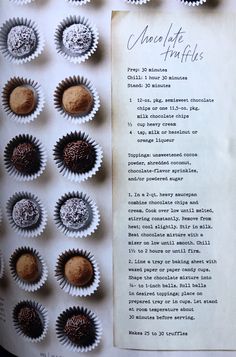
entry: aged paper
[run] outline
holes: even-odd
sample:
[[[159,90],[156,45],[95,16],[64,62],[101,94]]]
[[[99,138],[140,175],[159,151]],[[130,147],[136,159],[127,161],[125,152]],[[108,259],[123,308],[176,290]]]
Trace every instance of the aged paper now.
[[[189,11],[183,15],[154,12],[114,12],[112,22],[112,91],[113,121],[114,265],[115,345],[122,348],[167,350],[236,349],[236,286],[235,282],[236,270],[236,117],[235,111],[236,95],[236,37],[235,14],[209,13],[204,9]]]

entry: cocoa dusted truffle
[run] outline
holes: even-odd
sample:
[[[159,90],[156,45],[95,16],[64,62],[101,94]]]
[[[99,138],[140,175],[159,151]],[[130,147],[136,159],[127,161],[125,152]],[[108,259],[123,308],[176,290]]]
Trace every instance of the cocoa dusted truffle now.
[[[16,264],[16,272],[17,274],[21,279],[31,283],[35,282],[38,280],[40,272],[39,271],[38,261],[36,257],[32,254],[28,253],[24,253],[26,254],[23,254],[17,259]]]
[[[63,106],[65,111],[69,113],[69,114],[80,115],[85,115],[89,113],[92,107],[93,103],[93,97],[91,93],[85,86],[81,85],[76,85],[68,88],[63,92],[62,101]]]
[[[19,312],[17,316],[18,322],[20,326],[23,333],[29,337],[34,338],[36,338],[40,337],[43,332],[43,326],[42,321],[39,314],[35,308],[31,307],[22,307]]]
[[[95,328],[92,320],[87,316],[83,314],[78,314],[68,318],[68,319],[65,325],[64,330],[65,333],[70,340],[74,343],[80,346],[88,346],[94,342],[95,338]]]
[[[16,169],[20,172],[24,174],[33,174],[37,172],[39,168],[40,164],[39,153],[37,148],[33,143],[27,142],[22,142],[24,143],[19,143],[14,149],[12,153],[11,160],[12,163]]]
[[[92,169],[95,163],[95,151],[91,144],[83,140],[79,140],[77,141],[73,141],[66,144],[63,150],[63,159],[65,164],[72,172],[79,173],[83,173],[87,172]]]
[[[92,280],[94,274],[92,265],[88,259],[82,256],[75,256],[71,258],[66,262],[64,270],[65,276],[69,282],[73,285],[78,286],[84,286],[90,283]]]
[[[60,209],[60,217],[62,222],[66,227],[70,229],[77,230],[82,228],[88,223],[89,217],[89,212],[87,204],[85,203],[83,199],[74,197],[76,198],[73,198],[67,199]]]
[[[25,115],[29,114],[34,110],[36,102],[34,91],[32,88],[25,86],[22,85],[15,88],[13,90],[10,95],[9,102],[10,107],[13,112],[18,115]]]
[[[23,228],[27,228],[35,226],[38,222],[40,217],[40,213],[38,205],[32,200],[30,199],[21,199],[20,201],[16,202],[13,208],[12,215],[13,220],[18,227]]]
[[[17,25],[12,28],[8,34],[7,38],[7,42],[8,50],[11,54],[13,56],[18,58],[23,57],[29,55],[35,50],[37,43],[37,39],[36,35],[34,31],[31,27],[23,25]]]
[[[82,24],[73,24],[66,28],[63,32],[62,41],[65,48],[73,55],[82,55],[86,53],[91,48],[93,39],[92,38],[92,33],[90,29],[86,26]]]

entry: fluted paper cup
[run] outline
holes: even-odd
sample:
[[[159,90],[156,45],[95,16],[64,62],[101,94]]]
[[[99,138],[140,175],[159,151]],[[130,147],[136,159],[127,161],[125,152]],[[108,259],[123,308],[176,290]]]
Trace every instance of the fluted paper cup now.
[[[100,101],[96,90],[91,82],[87,79],[83,77],[78,76],[74,76],[65,79],[59,83],[54,93],[54,106],[63,117],[67,119],[76,124],[79,124],[87,122],[93,119],[100,106]],[[63,107],[62,99],[64,91],[69,88],[73,86],[77,86],[79,85],[84,86],[91,94],[93,101],[91,108],[88,112],[80,115],[78,114],[71,114],[66,111]]]
[[[47,279],[48,275],[48,270],[46,265],[40,253],[33,248],[24,246],[26,247],[21,247],[17,248],[11,256],[9,261],[10,271],[13,278],[19,287],[24,290],[28,292],[34,292],[40,289],[45,283]],[[32,255],[36,258],[39,271],[39,275],[38,279],[34,282],[28,282],[19,277],[16,270],[16,265],[17,261],[20,257],[20,256],[24,254],[30,254]]]
[[[60,23],[56,29],[54,37],[55,44],[57,52],[61,55],[66,59],[73,63],[80,63],[86,61],[96,50],[98,45],[99,35],[96,27],[92,24],[90,22],[87,18],[80,16],[69,16]],[[85,26],[89,29],[91,33],[92,39],[91,47],[84,53],[80,54],[73,53],[66,48],[63,43],[63,34],[64,30],[70,26],[76,24],[80,24]]]
[[[4,161],[5,167],[9,175],[13,177],[15,179],[21,181],[31,181],[37,178],[44,172],[46,165],[47,158],[45,149],[42,144],[37,138],[32,136],[33,135],[25,134],[21,134],[11,139],[5,148],[4,153]],[[24,143],[31,143],[36,149],[38,153],[39,162],[39,166],[37,172],[35,169],[35,173],[25,173],[18,171],[11,161],[11,159],[14,149],[18,145]]]
[[[4,276],[5,272],[5,266],[3,254],[1,250],[0,251],[0,278],[1,280]]]
[[[84,5],[90,2],[90,0],[64,0],[67,2],[73,5],[77,6]]]
[[[190,6],[198,6],[203,4],[208,0],[179,0],[184,4]]]
[[[45,229],[47,222],[47,214],[45,209],[42,203],[37,196],[29,192],[18,192],[11,196],[7,202],[6,207],[6,212],[11,226],[14,231],[21,236],[27,238],[33,238],[37,237],[41,235]],[[34,202],[36,205],[39,211],[39,218],[37,222],[37,223],[32,226],[23,228],[18,226],[15,222],[12,215],[14,206],[18,202],[23,199],[28,199]]]
[[[124,0],[125,2],[130,4],[141,5],[145,4],[151,0]]]
[[[36,0],[8,0],[11,2],[17,5],[25,5],[30,3]]]
[[[15,328],[17,334],[26,340],[26,341],[36,343],[41,342],[45,337],[47,333],[49,320],[48,319],[48,313],[45,307],[39,303],[35,301],[27,300],[23,300],[25,301],[21,301],[14,307],[12,316],[13,318],[13,324]],[[26,307],[32,308],[36,310],[40,318],[43,327],[42,332],[39,337],[31,337],[25,334],[18,320],[18,315],[20,311],[20,309]]]
[[[77,238],[83,238],[93,234],[96,230],[100,222],[100,215],[96,203],[86,194],[82,192],[70,192],[60,197],[56,204],[54,214],[54,218],[57,228],[68,237]],[[85,224],[78,228],[68,228],[63,222],[61,218],[60,211],[62,206],[67,200],[72,198],[77,198],[82,200],[85,204],[88,211],[88,218]]]
[[[37,118],[43,109],[45,101],[42,89],[40,85],[36,82],[30,79],[25,78],[21,77],[13,77],[6,83],[3,89],[2,94],[2,102],[3,108],[6,113],[10,119],[12,119],[16,122],[25,124],[30,122]],[[32,112],[28,114],[23,115],[14,113],[10,107],[9,100],[10,96],[13,90],[20,86],[28,87],[33,90],[35,98],[35,106]]]
[[[74,249],[72,250],[68,250],[60,254],[57,261],[55,271],[55,276],[62,290],[67,293],[73,296],[77,296],[84,297],[92,295],[96,291],[99,286],[100,280],[100,274],[99,270],[98,265],[94,257],[91,253],[84,250],[78,249]],[[93,276],[91,280],[87,284],[83,286],[76,286],[70,283],[67,279],[65,275],[65,265],[68,260],[77,256],[83,257],[88,260],[91,264],[93,268]]]
[[[34,21],[26,18],[22,18],[16,17],[18,18],[12,18],[8,20],[1,26],[0,31],[0,50],[8,61],[14,64],[21,64],[32,61],[33,60],[39,56],[42,52],[44,48],[44,40],[40,32],[38,27]],[[36,37],[36,45],[34,49],[28,54],[19,57],[12,55],[8,49],[7,41],[8,39],[8,35],[12,28],[16,26],[20,26],[23,25],[33,29],[34,32]]]
[[[54,159],[58,168],[60,173],[65,177],[72,181],[81,182],[86,180],[96,174],[100,167],[102,162],[103,153],[101,147],[92,139],[86,134],[82,132],[76,132],[76,131],[64,136],[58,140],[54,147]],[[64,162],[63,157],[63,151],[66,145],[72,142],[77,141],[81,141],[79,140],[89,143],[93,149],[95,157],[95,161],[93,167],[86,172],[81,173],[75,172],[69,169]]]
[[[83,307],[75,306],[67,309],[62,312],[58,317],[56,321],[56,331],[57,337],[62,345],[68,350],[75,352],[87,352],[91,351],[96,348],[99,344],[101,339],[102,333],[102,328],[101,323],[95,313]],[[67,336],[64,331],[67,320],[73,316],[79,314],[84,315],[92,322],[94,329],[94,335],[90,344],[82,345],[77,344],[71,341]]]

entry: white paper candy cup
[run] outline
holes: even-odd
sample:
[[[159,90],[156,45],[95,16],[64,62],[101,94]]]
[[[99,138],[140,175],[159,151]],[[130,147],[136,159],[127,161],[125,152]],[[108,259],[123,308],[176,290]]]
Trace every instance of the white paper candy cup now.
[[[0,31],[0,50],[8,61],[14,64],[21,64],[32,61],[33,60],[39,56],[42,52],[44,48],[44,40],[35,22],[26,18],[12,18],[8,20],[1,26]],[[8,35],[10,31],[13,27],[17,26],[19,25],[23,25],[32,28],[34,31],[36,36],[37,42],[36,46],[33,52],[21,57],[16,57],[11,54],[8,49],[7,42]]]
[[[85,4],[90,2],[90,0],[64,0],[67,2],[71,4],[76,6],[85,5]]]
[[[65,19],[60,23],[56,29],[54,37],[57,53],[61,54],[64,58],[75,64],[85,62],[96,50],[98,45],[99,35],[96,27],[92,24],[91,24],[87,18],[79,16],[70,16]],[[82,55],[78,54],[74,54],[67,50],[63,44],[63,31],[67,28],[74,24],[81,24],[85,26],[91,31],[92,35],[92,41],[91,48],[83,54]]]
[[[43,172],[45,170],[47,158],[46,156],[46,152],[42,144],[37,138],[32,136],[33,135],[25,134],[21,134],[17,136],[13,138],[12,138],[5,148],[4,153],[4,161],[5,167],[9,175],[13,177],[15,179],[21,181],[31,181],[39,177]],[[14,149],[18,144],[25,143],[25,142],[33,144],[37,149],[38,150],[39,162],[39,167],[37,171],[35,173],[31,174],[25,174],[17,170],[11,161],[11,157]]]
[[[87,122],[93,119],[100,106],[100,101],[96,90],[90,81],[83,77],[78,76],[74,76],[65,79],[59,83],[54,93],[54,105],[55,107],[63,117],[69,120],[75,124],[79,124]],[[62,100],[63,93],[64,91],[72,86],[78,86],[76,85],[81,85],[85,87],[91,94],[93,98],[93,102],[91,110],[89,112],[82,115],[74,115],[67,112],[65,110],[63,107]]]
[[[203,4],[206,3],[207,0],[179,0],[184,4],[190,6],[198,6]]]
[[[63,195],[57,202],[55,207],[54,216],[55,223],[59,230],[63,233],[68,237],[77,238],[83,238],[88,236],[94,233],[98,226],[100,222],[100,215],[96,204],[89,196],[82,192],[72,192]],[[61,219],[60,214],[60,210],[62,205],[70,198],[78,198],[83,200],[87,207],[89,213],[89,217],[87,222],[81,228],[75,229],[71,229],[64,225]]]
[[[3,89],[2,94],[2,102],[3,108],[6,113],[10,119],[12,119],[16,122],[25,124],[30,122],[37,118],[43,109],[45,101],[41,86],[36,82],[30,79],[19,77],[13,77],[6,83]],[[24,86],[29,88],[33,90],[36,101],[35,107],[31,113],[24,115],[19,115],[13,112],[9,104],[9,99],[11,94],[14,89],[19,86]]]
[[[41,235],[43,232],[46,226],[47,222],[47,214],[45,209],[38,197],[33,194],[29,192],[18,192],[9,198],[9,199],[6,205],[6,212],[11,226],[14,231],[21,236],[27,238],[35,238]],[[22,199],[29,199],[33,201],[37,206],[38,207],[40,216],[38,221],[34,226],[23,228],[18,226],[15,222],[12,215],[15,204]]]
[[[76,249],[68,250],[60,254],[58,258],[55,270],[55,276],[62,290],[69,294],[73,296],[77,296],[84,297],[92,295],[97,289],[99,285],[100,281],[100,274],[99,270],[98,265],[94,257],[91,253],[84,250]],[[64,271],[66,262],[71,258],[76,256],[80,256],[86,258],[91,264],[93,268],[93,279],[84,286],[79,287],[72,284],[66,279]]]
[[[3,217],[2,211],[0,207],[0,225],[2,223]]]
[[[0,278],[1,280],[4,276],[5,272],[5,265],[3,255],[1,249],[0,251]]]
[[[137,5],[141,5],[145,4],[151,0],[123,0],[127,3]]]
[[[39,253],[39,252],[32,248],[28,247],[19,247],[21,248],[17,248],[11,256],[9,261],[10,271],[13,278],[19,287],[24,290],[28,292],[34,292],[40,289],[45,283],[47,279],[48,275],[48,270],[46,265],[42,257]],[[39,278],[34,282],[29,282],[25,281],[22,279],[17,275],[16,266],[17,261],[22,254],[28,254],[26,253],[33,255],[37,260],[39,271]]]
[[[72,132],[66,135],[59,139],[54,147],[54,159],[56,163],[60,173],[65,177],[72,181],[81,182],[86,180],[96,174],[100,167],[102,162],[103,155],[101,147],[93,140],[86,134],[82,132]],[[77,140],[82,140],[87,142],[93,147],[95,154],[95,162],[93,167],[88,171],[84,173],[77,173],[70,170],[65,164],[63,160],[63,150],[65,146],[69,143],[75,141],[79,141]]]
[[[8,0],[11,2],[17,5],[25,5],[30,3],[34,1],[35,0]]]
[[[68,350],[75,352],[87,352],[91,351],[97,347],[100,342],[102,334],[102,328],[101,323],[96,315],[91,311],[83,307],[75,306],[63,311],[58,317],[56,323],[56,331],[57,337],[62,345]],[[77,314],[81,314],[86,316],[93,322],[94,328],[94,338],[90,345],[79,345],[71,341],[66,335],[64,331],[65,326],[68,319],[69,318]]]
[[[34,301],[28,300],[24,300],[26,301],[21,301],[14,307],[13,312],[13,324],[15,328],[17,334],[26,340],[26,341],[36,343],[41,342],[45,337],[47,333],[48,327],[48,313],[44,306],[41,305],[41,304]],[[21,308],[23,308],[24,307],[30,307],[35,309],[38,313],[41,320],[43,326],[43,330],[40,336],[35,338],[29,336],[25,334],[18,320],[18,314]]]

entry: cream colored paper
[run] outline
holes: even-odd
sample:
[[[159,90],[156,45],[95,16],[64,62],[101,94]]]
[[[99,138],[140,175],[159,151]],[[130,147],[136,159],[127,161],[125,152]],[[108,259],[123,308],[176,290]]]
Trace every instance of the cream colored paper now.
[[[139,13],[114,12],[112,22],[112,73],[113,143],[113,198],[114,242],[114,293],[115,345],[122,348],[153,350],[227,350],[236,349],[236,307],[235,303],[236,247],[235,233],[236,229],[236,171],[236,123],[235,116],[236,90],[236,37],[235,14],[220,14],[203,8],[180,14],[143,11]],[[176,102],[164,102],[174,98]]]

